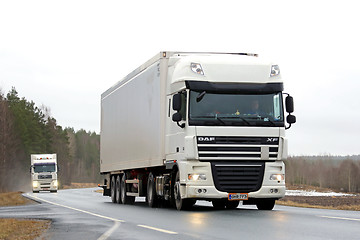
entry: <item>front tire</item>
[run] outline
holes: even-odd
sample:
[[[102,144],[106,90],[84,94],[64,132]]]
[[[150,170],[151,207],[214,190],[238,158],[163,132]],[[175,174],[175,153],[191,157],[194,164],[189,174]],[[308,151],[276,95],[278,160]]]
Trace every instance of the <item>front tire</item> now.
[[[260,199],[262,200],[258,200],[258,203],[257,201],[256,205],[259,211],[260,210],[271,210],[273,209],[275,204],[275,200],[271,199]]]
[[[196,200],[192,199],[183,199],[181,198],[180,187],[180,182],[179,171],[177,171],[175,179],[175,184],[174,182],[173,188],[175,204],[177,210],[183,210],[191,208],[196,202]]]

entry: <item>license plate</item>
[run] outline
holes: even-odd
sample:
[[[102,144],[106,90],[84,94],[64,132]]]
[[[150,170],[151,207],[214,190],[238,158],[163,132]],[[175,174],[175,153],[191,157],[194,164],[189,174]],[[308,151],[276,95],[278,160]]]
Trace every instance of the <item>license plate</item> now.
[[[228,200],[248,200],[248,194],[246,193],[229,193],[228,196]]]
[[[42,188],[42,190],[50,190],[50,188]]]

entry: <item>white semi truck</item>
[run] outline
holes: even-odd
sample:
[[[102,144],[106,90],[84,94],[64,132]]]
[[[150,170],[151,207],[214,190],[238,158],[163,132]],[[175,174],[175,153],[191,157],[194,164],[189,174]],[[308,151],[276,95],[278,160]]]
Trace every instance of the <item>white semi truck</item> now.
[[[58,188],[58,183],[57,174],[58,170],[57,163],[57,154],[31,154],[31,168],[32,188],[33,192],[46,191],[57,192]]]
[[[288,146],[284,131],[297,121],[293,113],[293,98],[283,91],[283,83],[278,65],[260,58],[256,54],[238,53],[205,53],[161,52],[110,88],[101,95],[101,127],[100,172],[105,176],[103,188],[105,197],[110,195],[113,203],[133,204],[136,196],[145,196],[149,207],[155,207],[166,201],[170,202],[179,210],[191,207],[198,200],[210,200],[214,207],[220,209],[226,208],[231,209],[236,208],[239,203],[256,205],[259,210],[270,210],[274,207],[275,201],[285,196],[285,162]],[[288,114],[285,119],[285,109]]]

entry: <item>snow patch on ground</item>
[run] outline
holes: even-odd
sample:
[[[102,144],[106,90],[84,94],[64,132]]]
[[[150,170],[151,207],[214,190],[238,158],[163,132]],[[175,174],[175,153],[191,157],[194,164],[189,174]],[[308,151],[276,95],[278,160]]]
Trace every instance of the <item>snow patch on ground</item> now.
[[[332,197],[349,196],[356,196],[356,195],[344,193],[328,192],[317,192],[313,190],[312,191],[298,190],[286,190],[285,196],[321,196]]]

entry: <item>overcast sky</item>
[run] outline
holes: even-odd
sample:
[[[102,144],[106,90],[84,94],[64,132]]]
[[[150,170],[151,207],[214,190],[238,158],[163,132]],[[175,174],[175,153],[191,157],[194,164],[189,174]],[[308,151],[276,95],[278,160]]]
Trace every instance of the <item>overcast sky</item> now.
[[[357,1],[242,1],[208,1],[183,0],[179,1],[134,1],[15,1],[0,0],[0,87],[5,95],[14,85],[21,96],[34,101],[39,107],[43,104],[49,107],[52,115],[61,126],[100,132],[100,94],[160,51],[209,51],[257,53],[278,62],[285,82],[285,91],[294,96],[297,123],[286,132],[289,139],[289,153],[293,155],[310,155],[324,154],[343,155],[360,154],[360,37],[359,28],[360,18]]]

